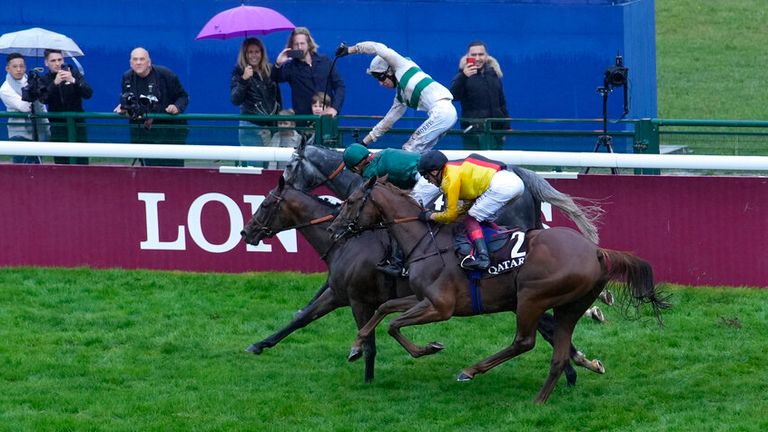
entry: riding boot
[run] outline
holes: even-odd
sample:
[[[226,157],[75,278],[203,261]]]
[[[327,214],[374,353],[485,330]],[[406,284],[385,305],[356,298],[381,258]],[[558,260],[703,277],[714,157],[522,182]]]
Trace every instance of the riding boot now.
[[[474,253],[467,256],[461,261],[461,267],[467,270],[485,270],[489,268],[490,264],[490,260],[487,246],[484,238],[481,237],[474,240]]]
[[[461,262],[461,267],[468,270],[485,270],[490,266],[490,262],[488,250],[483,234],[482,229],[479,224],[479,223],[474,217],[467,215],[464,220],[466,229],[469,237],[472,241],[474,245],[474,252],[464,258]]]
[[[395,277],[401,277],[405,276],[404,267],[404,259],[403,252],[398,244],[392,247],[392,251],[390,256],[386,262],[377,265],[377,269],[390,276]]]

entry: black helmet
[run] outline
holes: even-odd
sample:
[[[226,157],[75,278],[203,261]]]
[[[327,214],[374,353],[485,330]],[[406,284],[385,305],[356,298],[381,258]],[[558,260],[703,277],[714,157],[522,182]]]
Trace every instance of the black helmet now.
[[[419,173],[423,176],[428,173],[434,170],[442,170],[443,166],[447,163],[448,159],[443,153],[437,150],[430,150],[422,155],[419,161],[418,165],[418,169]]]

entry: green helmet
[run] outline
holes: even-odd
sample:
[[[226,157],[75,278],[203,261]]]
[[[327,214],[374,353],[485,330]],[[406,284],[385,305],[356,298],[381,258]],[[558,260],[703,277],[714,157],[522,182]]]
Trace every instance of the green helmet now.
[[[343,160],[347,168],[351,169],[365,159],[369,154],[368,148],[360,144],[356,143],[349,145],[345,150],[343,154]]]

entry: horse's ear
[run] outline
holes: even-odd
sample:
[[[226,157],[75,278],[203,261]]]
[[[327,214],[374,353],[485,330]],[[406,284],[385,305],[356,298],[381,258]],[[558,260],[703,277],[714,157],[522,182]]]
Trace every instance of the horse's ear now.
[[[372,176],[368,181],[365,186],[365,189],[369,189],[373,188],[373,187],[377,181],[378,177],[376,176]]]
[[[379,177],[379,181],[380,183],[384,183],[388,182],[388,179],[389,173],[388,173],[383,176],[384,177]]]

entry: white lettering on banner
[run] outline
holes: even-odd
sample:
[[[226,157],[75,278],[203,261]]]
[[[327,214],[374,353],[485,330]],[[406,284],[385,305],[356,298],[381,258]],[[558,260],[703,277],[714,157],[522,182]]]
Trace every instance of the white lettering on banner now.
[[[187,216],[187,221],[190,236],[194,243],[207,252],[216,253],[225,253],[237,247],[241,242],[240,231],[244,225],[244,219],[237,203],[226,195],[219,193],[206,193],[194,200],[190,206]],[[184,225],[179,225],[176,240],[170,241],[160,241],[158,203],[165,200],[165,193],[138,192],[138,200],[145,202],[145,211],[147,235],[147,240],[140,242],[140,249],[145,250],[186,250],[186,231]],[[223,244],[214,244],[208,241],[203,232],[202,225],[202,215],[203,207],[210,202],[218,202],[224,205],[228,213],[229,219],[229,236]],[[298,253],[296,230],[287,230],[276,235],[278,239],[288,253]],[[250,204],[251,214],[255,212],[266,197],[258,195],[244,195],[243,202]],[[272,246],[262,242],[257,246],[246,245],[246,252],[272,252]],[[245,217],[250,219],[250,214]]]
[[[161,242],[159,239],[159,227],[158,202],[165,201],[165,193],[148,193],[138,192],[138,199],[145,202],[145,210],[147,234],[147,240],[140,243],[141,250],[186,250],[185,239],[185,230],[183,225],[178,226],[177,240],[170,242]]]
[[[541,205],[541,211],[544,217],[544,221],[552,222],[552,206],[550,203],[546,202],[542,202]],[[546,224],[542,223],[543,227],[546,229],[550,228],[550,226]]]

